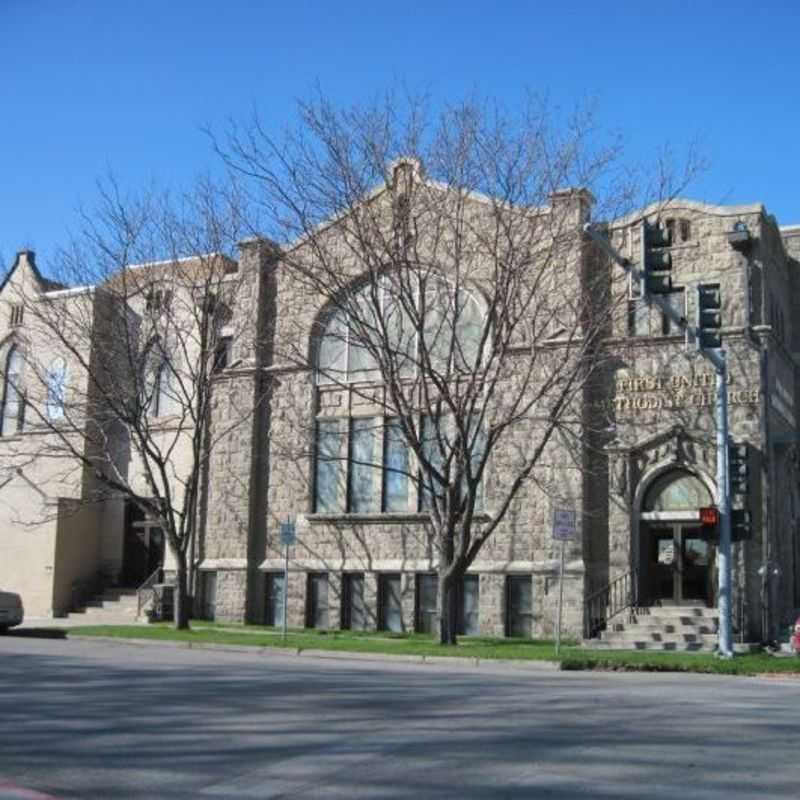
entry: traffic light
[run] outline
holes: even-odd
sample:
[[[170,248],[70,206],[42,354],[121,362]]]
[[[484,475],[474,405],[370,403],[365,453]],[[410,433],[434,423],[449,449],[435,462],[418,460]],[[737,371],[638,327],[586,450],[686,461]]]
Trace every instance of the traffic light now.
[[[752,526],[750,511],[745,508],[731,510],[731,542],[737,542],[747,540],[751,538]]]
[[[641,241],[642,254],[641,259],[641,268],[644,274],[645,293],[662,294],[668,293],[672,290],[671,267],[671,255],[668,249],[671,244],[671,230],[658,224],[651,224],[644,220],[642,224]]]
[[[698,345],[701,349],[721,349],[721,293],[719,284],[699,284],[698,289],[697,317]]]
[[[731,496],[747,497],[748,493],[749,474],[748,451],[748,446],[746,442],[735,443],[735,441],[729,444],[728,455],[729,487]]]
[[[699,516],[701,525],[708,534],[716,531],[719,521],[719,512],[717,506],[708,506],[699,508]]]

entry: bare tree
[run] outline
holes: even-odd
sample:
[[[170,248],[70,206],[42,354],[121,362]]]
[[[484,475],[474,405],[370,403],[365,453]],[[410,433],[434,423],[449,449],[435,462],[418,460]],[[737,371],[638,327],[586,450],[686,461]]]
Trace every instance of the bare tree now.
[[[533,102],[515,117],[471,102],[449,108],[431,122],[422,103],[391,98],[367,108],[341,111],[323,98],[301,105],[299,125],[277,140],[256,120],[246,129],[234,129],[218,150],[233,170],[248,177],[269,236],[285,244],[281,262],[296,305],[288,308],[288,293],[280,299],[281,333],[275,337],[275,358],[316,372],[318,387],[342,387],[380,408],[389,436],[400,440],[411,455],[397,459],[389,468],[414,482],[438,558],[440,643],[456,642],[456,594],[459,581],[503,520],[524,485],[537,480],[557,495],[557,480],[541,471],[554,438],[567,439],[580,468],[581,401],[595,371],[611,312],[609,267],[596,259],[581,233],[593,200],[603,216],[615,216],[634,202],[629,183],[614,168],[620,152],[617,144],[596,146],[591,115],[580,113],[559,127],[551,110]],[[370,470],[382,467],[352,448],[348,453],[335,426],[317,429],[317,467],[341,458]],[[308,349],[308,308],[318,309],[315,348]]]
[[[253,277],[239,273],[234,249],[240,233],[240,204],[233,184],[224,190],[203,179],[190,191],[175,198],[153,192],[137,198],[124,197],[112,180],[103,185],[100,208],[85,217],[85,228],[68,249],[61,252],[54,270],[65,289],[43,292],[32,286],[21,292],[25,310],[24,373],[18,388],[25,404],[24,430],[41,435],[22,436],[13,444],[15,460],[48,459],[62,463],[65,484],[71,475],[80,474],[79,504],[96,506],[112,498],[124,498],[162,530],[175,568],[175,627],[188,628],[195,543],[202,514],[203,483],[210,454],[232,429],[251,418],[253,406],[241,408],[241,414],[212,430],[209,415],[219,371],[231,365],[232,347],[250,357],[253,343],[243,289]],[[236,305],[245,306],[238,316],[231,314]]]

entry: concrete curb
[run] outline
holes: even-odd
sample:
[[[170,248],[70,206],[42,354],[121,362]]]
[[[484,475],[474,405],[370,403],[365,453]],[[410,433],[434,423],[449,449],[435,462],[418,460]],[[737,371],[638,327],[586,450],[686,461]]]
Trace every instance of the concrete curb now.
[[[74,634],[70,634],[67,639],[96,641],[131,646],[146,646],[217,651],[254,654],[262,656],[297,656],[319,659],[369,661],[385,663],[401,663],[422,664],[434,666],[450,666],[493,667],[498,666],[535,671],[559,671],[561,667],[560,662],[543,660],[489,659],[464,656],[441,656],[371,653],[332,650],[235,645],[167,640],[128,638]]]

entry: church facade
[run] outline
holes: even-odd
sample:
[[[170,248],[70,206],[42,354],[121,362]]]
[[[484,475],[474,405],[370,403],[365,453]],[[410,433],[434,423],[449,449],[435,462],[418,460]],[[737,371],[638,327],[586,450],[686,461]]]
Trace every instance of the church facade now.
[[[318,343],[331,325],[325,301],[292,279],[287,252],[258,239],[241,243],[238,271],[252,277],[251,303],[232,312],[244,315],[252,334],[232,343],[230,362],[216,377],[213,414],[221,423],[250,396],[265,397],[256,414],[210,452],[196,553],[196,614],[222,620],[278,625],[286,604],[289,627],[431,631],[436,626],[438,559],[422,488],[413,478],[413,455],[408,454],[385,405],[353,366],[358,353],[344,354],[345,376],[326,381],[334,356]],[[565,631],[575,637],[595,635],[591,602],[616,584],[636,606],[717,604],[716,537],[700,519],[701,510],[717,502],[713,369],[673,321],[640,297],[636,287],[581,232],[591,215],[591,197],[582,191],[555,194],[545,212],[568,221],[574,234],[564,263],[579,290],[593,291],[611,310],[601,344],[602,364],[580,392],[578,444],[555,437],[545,463],[522,488],[458,586],[458,628],[464,635],[552,637],[558,597],[563,587]],[[762,205],[720,206],[677,200],[610,223],[609,240],[632,263],[638,263],[644,219],[665,229],[672,268],[667,301],[689,322],[696,318],[699,286],[719,293],[722,340],[728,359],[731,446],[744,466],[734,494],[733,618],[736,635],[747,641],[772,638],[800,605],[800,459],[796,404],[800,363],[795,313],[800,295],[800,228],[780,228]],[[58,513],[58,504],[79,503],[86,482],[58,483],[43,464],[4,476],[0,496],[0,587],[21,592],[30,613],[61,614],[70,609],[70,585],[100,574],[105,582],[135,584],[147,569],[131,570],[131,536],[150,547],[146,520],[134,519],[117,499],[82,515]],[[5,372],[1,445],[27,436],[8,376],[16,371],[26,320],[14,319],[14,280],[40,280],[39,292],[57,302],[69,302],[69,290],[47,286],[24,253],[0,293],[0,358]],[[514,459],[501,450],[489,458],[478,525],[492,518],[494,501],[515,477]],[[578,536],[565,545],[564,586],[559,587],[560,543],[553,538],[552,510],[566,501],[577,511]],[[20,509],[55,503],[50,522],[20,520]],[[312,354],[304,366],[280,356],[289,340]],[[281,523],[292,521],[297,539],[287,548],[281,543]],[[162,559],[156,537],[147,558]],[[475,288],[476,315],[481,313],[480,290]],[[364,283],[355,266],[352,284]],[[27,337],[26,347],[47,348]]]

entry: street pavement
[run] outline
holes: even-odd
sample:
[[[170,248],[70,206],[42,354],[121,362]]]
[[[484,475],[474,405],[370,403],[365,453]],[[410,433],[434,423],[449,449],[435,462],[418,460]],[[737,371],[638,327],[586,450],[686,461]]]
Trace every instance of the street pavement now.
[[[33,638],[30,631],[0,638],[0,798],[48,796],[62,798],[529,798],[800,798],[800,681],[667,674],[577,673],[546,672],[512,667],[373,662],[74,640]]]

